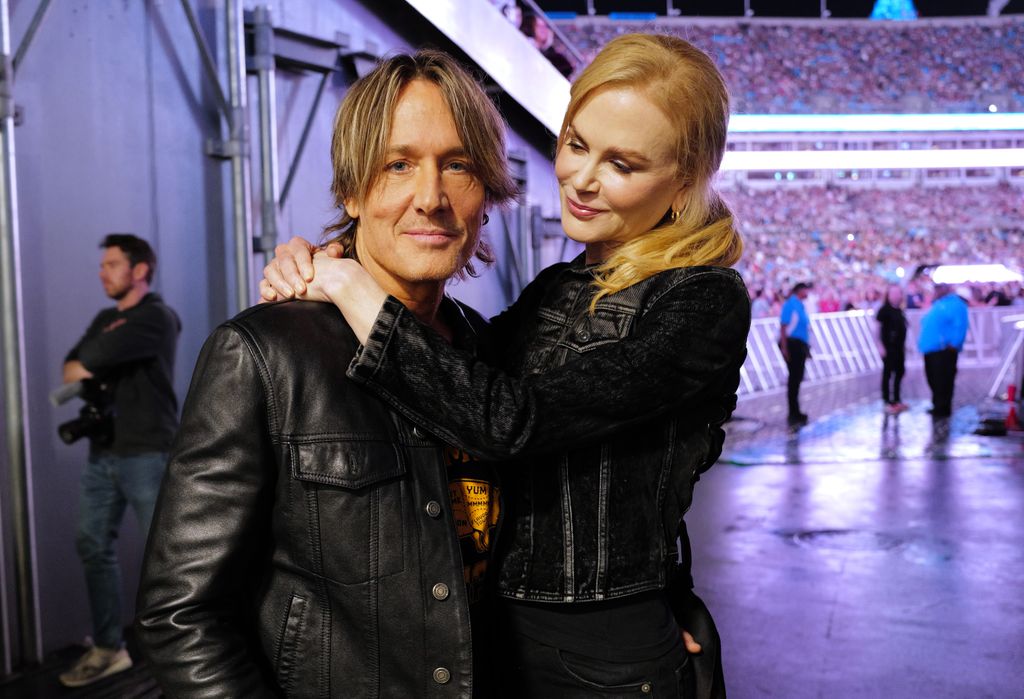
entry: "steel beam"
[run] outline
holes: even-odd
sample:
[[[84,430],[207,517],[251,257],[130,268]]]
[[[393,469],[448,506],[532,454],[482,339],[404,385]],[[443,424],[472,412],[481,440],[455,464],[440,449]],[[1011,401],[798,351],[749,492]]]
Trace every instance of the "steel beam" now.
[[[24,311],[21,281],[14,128],[13,77],[8,0],[0,0],[0,135],[0,291],[3,337],[4,403],[8,466],[10,470],[11,499],[17,600],[19,652],[21,660],[35,664],[42,660],[33,502],[32,470],[25,380]],[[5,579],[0,578],[0,597],[3,638],[2,661],[5,673],[10,673],[12,661],[10,624],[8,620]],[[0,558],[0,575],[5,564]]]

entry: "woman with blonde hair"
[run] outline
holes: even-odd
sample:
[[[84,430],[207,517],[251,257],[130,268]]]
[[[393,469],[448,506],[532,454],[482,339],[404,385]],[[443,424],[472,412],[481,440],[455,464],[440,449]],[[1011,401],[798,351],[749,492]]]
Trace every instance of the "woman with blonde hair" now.
[[[670,36],[634,34],[613,39],[575,81],[557,144],[555,167],[566,235],[586,246],[580,258],[545,269],[490,326],[493,356],[481,358],[456,349],[379,288],[354,261],[316,253],[300,238],[280,247],[261,287],[267,299],[296,296],[334,302],[363,344],[347,375],[436,437],[480,459],[500,462],[506,508],[498,536],[496,593],[502,602],[503,684],[512,696],[576,696],[637,694],[663,697],[724,696],[714,628],[694,629],[705,609],[689,588],[689,549],[682,517],[690,505],[694,483],[721,453],[722,426],[734,407],[750,317],[748,294],[733,266],[743,249],[731,215],[711,183],[725,151],[729,95],[714,62],[691,44]],[[706,660],[688,656],[680,630],[689,629],[705,643]]]

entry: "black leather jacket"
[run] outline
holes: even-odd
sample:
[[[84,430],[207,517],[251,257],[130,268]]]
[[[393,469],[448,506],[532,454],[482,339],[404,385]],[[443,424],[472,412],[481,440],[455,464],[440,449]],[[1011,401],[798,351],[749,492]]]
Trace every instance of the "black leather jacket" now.
[[[336,308],[325,304],[293,302],[251,308],[217,329],[204,346],[197,365],[152,525],[139,595],[137,632],[158,681],[170,697],[469,697],[472,693],[472,656],[469,608],[440,445],[344,377],[358,344]],[[464,317],[460,343],[465,347],[473,332]],[[445,301],[449,319],[458,313],[454,303]]]
[[[509,598],[564,602],[611,599],[639,592],[688,585],[688,560],[676,548],[682,517],[690,505],[694,482],[719,454],[723,436],[720,426],[733,411],[750,319],[749,299],[740,276],[730,268],[702,267],[668,270],[600,301],[593,315],[587,310],[594,293],[591,270],[580,260],[546,269],[523,293],[513,307],[491,322],[494,345],[507,348],[501,366],[488,366],[448,346],[393,299],[387,301],[366,344],[347,375],[441,438],[489,460],[514,459],[502,474],[506,489],[506,515],[500,551],[499,592]]]

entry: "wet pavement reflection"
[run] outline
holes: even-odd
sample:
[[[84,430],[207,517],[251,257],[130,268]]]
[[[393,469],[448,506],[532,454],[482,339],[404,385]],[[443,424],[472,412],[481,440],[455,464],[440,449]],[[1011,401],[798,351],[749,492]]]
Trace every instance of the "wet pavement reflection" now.
[[[697,589],[713,610],[723,637],[727,681],[731,697],[1024,697],[1024,435],[993,437],[974,434],[989,372],[961,371],[952,418],[932,420],[924,381],[911,377],[905,394],[911,410],[891,417],[884,414],[874,377],[805,390],[804,403],[813,422],[790,434],[774,405],[786,403],[783,394],[741,401],[721,462],[702,477],[687,519],[693,540]]]

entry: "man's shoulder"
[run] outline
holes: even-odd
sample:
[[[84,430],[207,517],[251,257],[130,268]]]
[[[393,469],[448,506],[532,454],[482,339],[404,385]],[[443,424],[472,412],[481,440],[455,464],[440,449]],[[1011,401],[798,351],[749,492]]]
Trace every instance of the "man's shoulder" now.
[[[221,326],[239,331],[268,346],[284,345],[299,348],[315,343],[330,342],[339,349],[350,347],[353,352],[358,344],[355,337],[341,313],[333,304],[308,301],[290,300],[278,302],[259,304],[243,311]]]
[[[178,315],[174,309],[166,303],[160,295],[152,292],[143,297],[141,302],[130,308],[125,312],[142,316],[158,317],[168,321],[175,326],[180,325],[180,320]],[[118,312],[115,306],[100,313],[109,311],[115,314]]]

